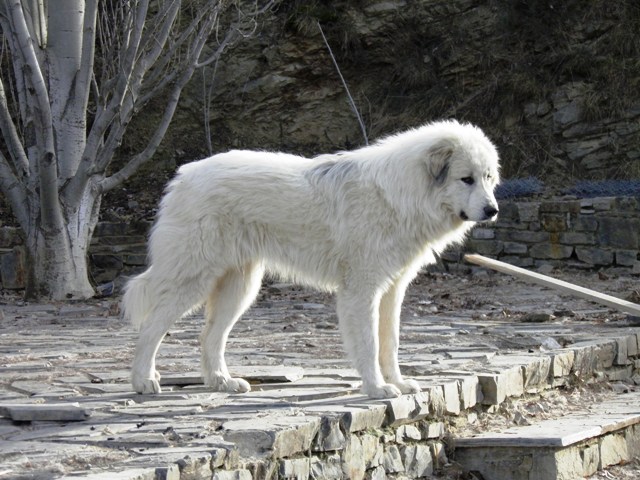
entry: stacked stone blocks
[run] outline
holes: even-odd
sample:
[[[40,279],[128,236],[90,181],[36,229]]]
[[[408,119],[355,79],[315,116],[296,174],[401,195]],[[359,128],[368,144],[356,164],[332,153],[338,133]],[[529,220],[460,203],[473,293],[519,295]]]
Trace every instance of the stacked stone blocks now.
[[[640,274],[640,197],[604,197],[589,199],[562,198],[547,199],[504,200],[500,202],[500,214],[496,223],[477,226],[464,246],[447,251],[442,258],[449,264],[461,262],[463,252],[471,252],[492,257],[520,267],[538,267],[546,264],[571,266],[580,268],[621,267],[634,274]],[[98,284],[110,282],[120,277],[134,274],[144,269],[147,261],[146,243],[151,221],[137,221],[132,223],[101,222],[97,225],[90,249],[91,276]],[[24,288],[26,278],[25,251],[19,230],[15,227],[0,227],[0,287],[10,289]]]
[[[640,334],[631,331],[612,338],[586,340],[565,348],[538,354],[513,355],[509,354],[494,357],[485,368],[477,372],[453,370],[417,378],[424,389],[420,393],[382,401],[364,400],[359,403],[316,406],[305,409],[303,414],[289,421],[277,420],[270,426],[252,421],[236,424],[227,421],[222,436],[237,453],[231,462],[218,455],[218,470],[214,467],[214,478],[341,479],[426,478],[447,461],[445,438],[450,420],[456,418],[465,418],[480,410],[495,410],[510,397],[517,397],[570,383],[594,381],[598,379],[616,380],[630,380],[640,367]],[[634,425],[624,431],[585,440],[575,452],[543,448],[533,452],[530,448],[490,449],[489,454],[494,463],[526,462],[529,457],[532,465],[544,472],[575,468],[576,457],[580,459],[582,472],[590,472],[630,459],[630,453],[639,447],[639,425]],[[521,478],[539,478],[532,474]],[[460,460],[467,458],[461,453]]]
[[[505,200],[500,203],[500,214],[497,223],[476,227],[463,250],[489,256],[522,267],[537,267],[544,264],[562,264],[586,268],[613,266],[628,268],[634,273],[640,273],[640,199],[633,197],[608,197],[604,198],[584,199]],[[460,251],[452,251],[444,259],[458,261],[460,257]]]

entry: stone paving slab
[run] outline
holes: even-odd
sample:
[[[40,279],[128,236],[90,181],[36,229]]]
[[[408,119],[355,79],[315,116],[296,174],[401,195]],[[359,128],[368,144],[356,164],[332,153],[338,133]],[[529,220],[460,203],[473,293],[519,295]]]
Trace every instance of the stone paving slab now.
[[[497,285],[495,299],[466,307],[439,305],[442,312],[423,312],[422,293],[410,293],[402,328],[401,369],[418,380],[424,391],[388,400],[371,400],[359,393],[359,377],[344,358],[331,297],[295,290],[266,301],[261,298],[234,330],[227,349],[230,370],[250,378],[253,391],[243,394],[211,393],[202,383],[199,368],[198,334],[204,320],[198,315],[178,322],[161,347],[157,360],[166,390],[158,395],[133,394],[127,380],[136,334],[113,314],[114,302],[106,301],[85,305],[2,305],[0,332],[0,479],[15,478],[299,478],[328,478],[340,471],[343,478],[430,475],[442,462],[448,420],[481,409],[497,407],[509,397],[549,389],[566,382],[604,379],[629,380],[638,373],[640,328],[630,326],[624,318],[595,308],[587,303],[554,296],[550,310],[569,309],[581,317],[579,321],[563,318],[537,325],[519,323],[504,313],[504,285]],[[84,420],[20,419],[12,415],[19,405],[31,412],[72,409],[88,414]],[[546,350],[549,338],[562,348]],[[547,300],[549,292],[533,291]]]
[[[85,420],[90,414],[88,410],[80,407],[79,403],[58,404],[49,403],[45,404],[12,404],[0,405],[0,416],[7,418],[15,422],[54,421],[64,422],[69,421],[80,421]]]
[[[607,466],[629,461],[640,454],[640,392],[629,392],[604,401],[596,406],[590,414],[573,414],[527,426],[510,428],[501,432],[484,433],[471,438],[457,439],[455,443],[455,459],[467,469],[479,472],[486,478],[507,478],[517,480],[534,480],[584,478]]]
[[[521,427],[513,427],[500,432],[493,432],[481,434],[470,438],[463,438],[456,440],[456,448],[513,447],[565,447],[586,440],[627,428],[640,423],[640,392],[629,392],[605,401],[597,405],[592,415],[578,414],[569,414],[563,417],[551,420],[542,421],[533,425]]]

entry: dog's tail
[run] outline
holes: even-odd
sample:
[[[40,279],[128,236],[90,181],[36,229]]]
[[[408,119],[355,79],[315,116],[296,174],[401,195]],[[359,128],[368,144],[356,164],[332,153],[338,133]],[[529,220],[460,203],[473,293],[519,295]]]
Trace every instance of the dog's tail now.
[[[151,274],[151,267],[146,271],[130,280],[126,286],[122,301],[122,305],[123,317],[127,320],[138,330],[147,322],[152,304],[150,297],[149,285]]]

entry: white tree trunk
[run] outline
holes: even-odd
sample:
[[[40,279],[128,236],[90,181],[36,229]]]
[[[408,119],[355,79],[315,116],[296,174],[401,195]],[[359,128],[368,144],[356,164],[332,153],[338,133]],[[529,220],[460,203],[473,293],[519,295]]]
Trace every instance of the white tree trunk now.
[[[48,41],[47,45],[48,77],[48,90],[56,95],[50,95],[51,114],[56,137],[56,153],[58,160],[58,184],[61,185],[76,174],[85,148],[86,130],[86,115],[88,88],[81,75],[83,44],[83,32],[85,9],[84,1],[74,0],[56,0],[55,7],[51,5],[48,16]]]
[[[100,196],[88,189],[83,196],[80,205],[62,209],[63,223],[62,228],[44,228],[33,221],[27,229],[27,251],[30,268],[26,289],[27,297],[42,297],[58,300],[91,298],[95,292],[88,276],[88,252],[93,232],[97,223],[100,203]]]
[[[88,249],[96,223],[102,194],[119,185],[154,155],[169,125],[183,89],[197,67],[215,61],[235,39],[245,37],[255,29],[255,17],[270,8],[273,0],[268,0],[264,7],[249,14],[242,12],[235,1],[204,0],[198,9],[189,9],[186,18],[180,18],[182,1],[114,0],[105,3],[98,0],[0,0],[0,28],[9,48],[12,66],[2,65],[4,71],[13,73],[14,81],[5,83],[0,79],[0,129],[6,148],[0,150],[0,186],[25,234],[29,268],[27,295],[59,300],[91,297],[95,293],[88,277]],[[109,172],[110,163],[133,116],[150,101],[164,97],[164,112],[144,148],[117,172]],[[205,44],[213,37],[218,43],[206,60],[200,58]],[[101,61],[94,65],[96,40],[100,42]],[[93,112],[89,128],[87,117],[90,93]],[[222,16],[228,23],[224,35],[219,29]],[[5,92],[5,84],[12,88],[10,95]]]

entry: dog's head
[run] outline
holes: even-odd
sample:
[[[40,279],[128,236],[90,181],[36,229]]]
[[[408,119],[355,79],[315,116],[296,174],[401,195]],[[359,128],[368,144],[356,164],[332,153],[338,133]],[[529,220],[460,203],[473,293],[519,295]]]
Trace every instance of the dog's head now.
[[[480,222],[494,220],[498,213],[498,205],[494,195],[494,190],[499,181],[499,167],[497,150],[480,129],[471,125],[463,125],[456,122],[442,122],[441,134],[428,148],[426,162],[433,184],[443,193],[442,207],[451,215],[462,221]]]

